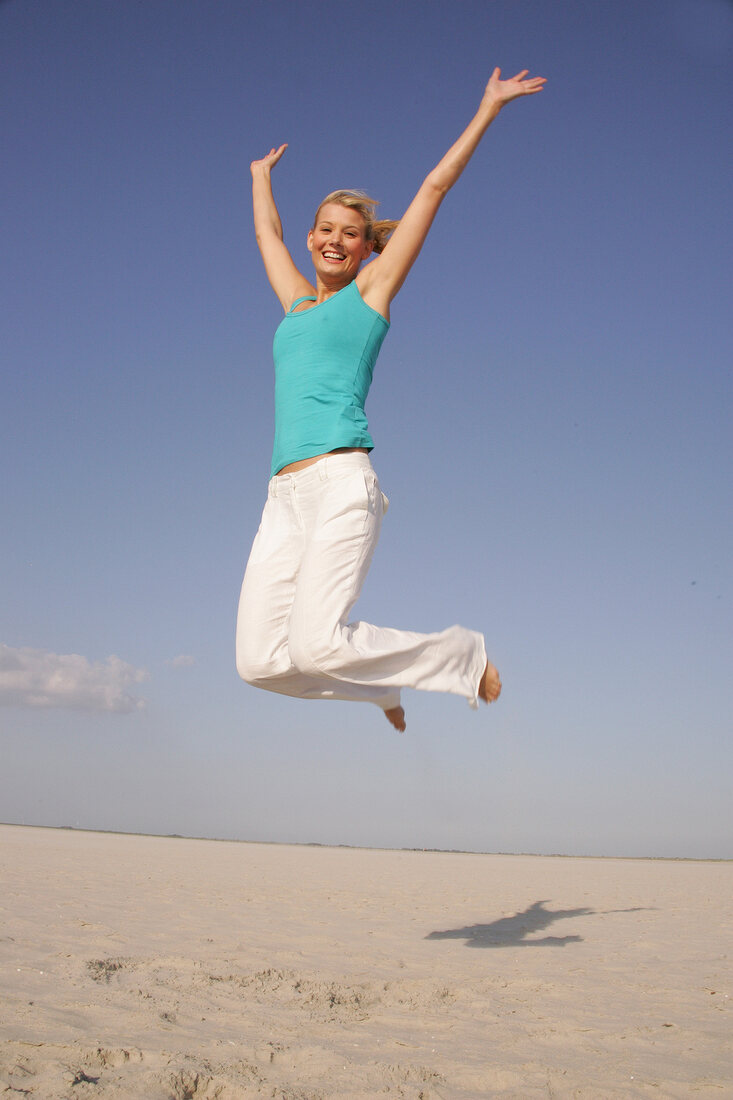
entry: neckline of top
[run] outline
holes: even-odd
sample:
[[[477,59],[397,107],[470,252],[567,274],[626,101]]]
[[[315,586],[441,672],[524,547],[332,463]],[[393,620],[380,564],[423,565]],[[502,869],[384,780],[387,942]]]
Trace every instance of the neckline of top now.
[[[385,316],[364,301],[355,279],[352,281],[321,302],[317,302],[316,296],[307,295],[297,299],[295,304],[299,304],[303,301],[312,301],[316,303],[306,309],[293,312],[294,306],[285,314],[286,318],[301,316],[324,306],[348,289],[353,286],[356,290],[359,299],[363,305],[389,326],[390,322]]]

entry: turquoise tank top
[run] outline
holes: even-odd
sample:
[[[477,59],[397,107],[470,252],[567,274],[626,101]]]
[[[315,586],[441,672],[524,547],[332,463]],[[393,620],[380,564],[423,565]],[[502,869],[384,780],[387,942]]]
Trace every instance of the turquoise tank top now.
[[[272,477],[290,463],[344,447],[373,449],[373,441],[369,433],[364,407],[378,354],[389,327],[387,319],[365,303],[355,282],[351,283],[321,303],[301,312],[292,312],[299,303],[313,298],[299,298],[277,328],[273,346],[275,369],[275,435],[271,471]]]

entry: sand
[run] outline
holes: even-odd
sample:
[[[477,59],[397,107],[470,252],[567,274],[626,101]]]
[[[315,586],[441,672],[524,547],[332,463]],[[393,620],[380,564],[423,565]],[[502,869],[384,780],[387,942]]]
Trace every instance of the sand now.
[[[732,961],[733,863],[515,856],[269,845],[4,826],[0,830],[1,893],[0,1096],[74,1100],[187,1100],[268,1097],[296,1100],[357,1097],[453,1098],[518,1097],[733,1097]]]

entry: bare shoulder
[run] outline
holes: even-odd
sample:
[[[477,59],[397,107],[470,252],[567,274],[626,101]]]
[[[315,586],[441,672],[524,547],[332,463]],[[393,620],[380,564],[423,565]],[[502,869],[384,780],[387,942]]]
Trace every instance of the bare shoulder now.
[[[316,288],[303,277],[302,281],[291,295],[289,295],[287,300],[282,300],[283,307],[286,314],[292,309],[293,303],[303,298],[313,298],[317,297],[317,293]],[[300,312],[312,307],[313,303],[307,301],[294,312]]]
[[[316,291],[313,285],[295,266],[290,259],[290,262],[285,261],[280,265],[275,263],[266,265],[267,274],[271,285],[283,308],[286,313],[290,310],[294,301],[301,297],[315,295]]]
[[[305,278],[306,277],[301,275],[297,282],[292,286],[285,297],[281,298],[282,305],[286,313],[290,311],[294,302],[301,298],[316,297],[317,293],[315,286]]]
[[[355,280],[361,296],[364,302],[379,313],[389,321],[391,300],[390,288],[385,280],[380,279],[380,257],[378,256],[360,270]]]

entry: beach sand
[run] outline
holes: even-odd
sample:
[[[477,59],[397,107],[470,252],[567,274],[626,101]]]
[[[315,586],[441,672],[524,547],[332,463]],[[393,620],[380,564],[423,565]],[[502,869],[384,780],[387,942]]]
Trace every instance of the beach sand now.
[[[412,1098],[556,1097],[733,1097],[732,863],[517,856],[271,845],[2,826],[0,832],[1,894],[0,1095],[59,1100],[187,1100],[268,1097],[296,1100],[386,1096]]]

